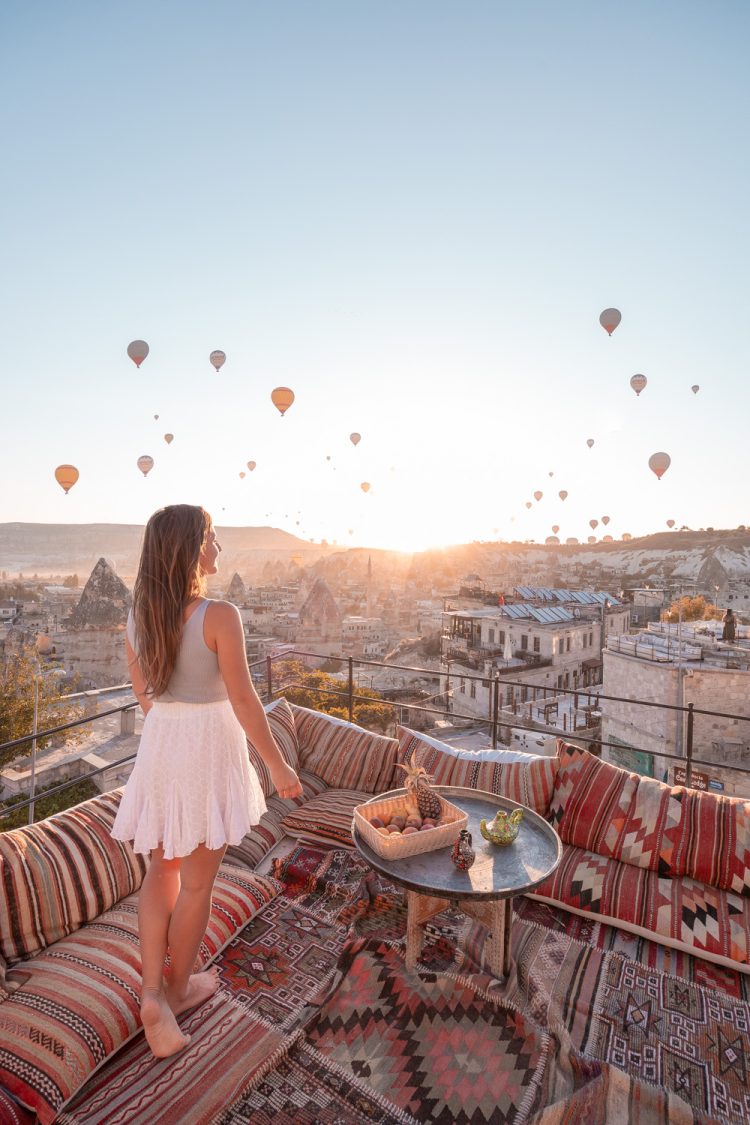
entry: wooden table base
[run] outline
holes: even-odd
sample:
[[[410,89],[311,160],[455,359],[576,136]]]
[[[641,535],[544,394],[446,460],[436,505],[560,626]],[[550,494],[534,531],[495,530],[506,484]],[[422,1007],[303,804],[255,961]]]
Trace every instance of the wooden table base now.
[[[492,974],[502,980],[510,973],[510,937],[512,921],[512,899],[508,898],[481,901],[469,899],[449,899],[426,895],[412,891],[407,891],[408,914],[407,919],[406,966],[409,971],[414,971],[422,947],[424,922],[452,905],[489,929],[487,958]]]

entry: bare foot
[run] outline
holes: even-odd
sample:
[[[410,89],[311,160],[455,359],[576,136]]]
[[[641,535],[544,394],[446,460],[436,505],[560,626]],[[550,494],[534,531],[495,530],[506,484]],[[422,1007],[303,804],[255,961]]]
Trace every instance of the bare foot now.
[[[156,1058],[166,1058],[177,1053],[187,1047],[191,1037],[182,1033],[178,1026],[173,1012],[170,1007],[164,994],[150,991],[142,996],[140,1012],[146,1038],[152,1052]]]
[[[193,1007],[199,1006],[212,997],[219,987],[220,981],[218,971],[215,967],[208,970],[190,976],[185,990],[178,992],[170,988],[168,982],[165,990],[167,1002],[175,1016]]]

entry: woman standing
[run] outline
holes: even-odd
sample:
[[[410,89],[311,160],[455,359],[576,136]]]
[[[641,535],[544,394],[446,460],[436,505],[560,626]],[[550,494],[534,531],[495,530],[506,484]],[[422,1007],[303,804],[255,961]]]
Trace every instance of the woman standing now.
[[[127,629],[126,650],[135,694],[146,716],[135,766],[125,788],[111,834],[118,840],[133,841],[135,852],[150,853],[150,863],[140,891],[138,913],[142,968],[141,1018],[152,1054],[164,1058],[186,1047],[190,1038],[181,1032],[175,1016],[207,1000],[219,987],[216,969],[196,974],[192,971],[209,918],[213,885],[227,844],[237,844],[266,810],[262,789],[247,755],[246,735],[266,763],[280,797],[301,796],[300,780],[277,748],[247,667],[242,621],[235,605],[205,598],[206,576],[216,573],[219,547],[209,514],[198,506],[172,505],[155,512],[147,524]],[[168,980],[163,979],[166,954],[171,955]]]

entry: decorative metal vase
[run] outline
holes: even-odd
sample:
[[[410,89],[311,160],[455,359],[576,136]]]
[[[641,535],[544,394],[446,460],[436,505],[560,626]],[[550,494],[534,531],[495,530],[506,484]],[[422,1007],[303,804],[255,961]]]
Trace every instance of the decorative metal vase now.
[[[455,866],[461,870],[467,870],[475,862],[475,852],[472,847],[472,836],[467,830],[462,829],[457,840],[452,848],[451,859]]]
[[[509,814],[500,810],[488,826],[486,820],[480,820],[480,830],[484,839],[499,846],[505,846],[514,842],[517,837],[523,816],[523,809],[518,808]]]

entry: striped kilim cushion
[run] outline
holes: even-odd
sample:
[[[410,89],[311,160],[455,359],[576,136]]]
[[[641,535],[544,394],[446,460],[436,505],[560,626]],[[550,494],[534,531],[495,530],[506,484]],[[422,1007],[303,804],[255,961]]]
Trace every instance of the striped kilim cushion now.
[[[398,762],[403,764],[411,760],[412,754],[416,752],[416,762],[425,768],[437,784],[469,788],[491,792],[515,801],[546,817],[548,810],[557,768],[557,759],[524,755],[525,760],[503,761],[491,756],[473,753],[464,757],[452,747],[431,738],[426,738],[409,728],[399,727]],[[397,769],[397,786],[403,785],[404,771]],[[514,754],[517,759],[522,755]]]
[[[552,820],[563,840],[574,845],[668,877],[687,876],[701,883],[750,896],[750,801],[670,785],[623,770],[576,747],[560,742],[558,770],[551,810]]]
[[[35,1111],[42,1125],[48,1125],[95,1069],[139,1030],[140,962],[137,923],[137,898],[134,894],[79,930],[12,970],[13,976],[21,985],[2,1005],[2,1035],[0,1039],[0,1084],[25,1106]],[[280,891],[279,883],[223,864],[215,885],[209,926],[197,960],[203,968],[231,941],[239,930]]]
[[[309,802],[299,809],[287,815],[282,822],[282,826],[289,836],[331,844],[341,847],[353,848],[351,833],[354,807],[371,798],[371,793],[360,790],[340,789],[328,789],[325,793]]]
[[[397,740],[370,732],[354,724],[330,715],[293,705],[292,707],[299,741],[301,761],[307,769],[322,778],[332,787],[361,790],[373,795],[391,788],[398,745]]]
[[[617,861],[565,844],[561,863],[551,877],[528,894],[533,898],[538,898],[659,942],[737,969],[750,969],[750,898],[707,885],[686,877],[677,879],[660,877],[656,872]]]
[[[22,957],[34,954],[93,919],[139,887],[145,872],[145,859],[133,852],[131,844],[112,840],[110,830],[121,798],[121,790],[95,797],[39,823],[0,834],[0,889],[4,907],[0,912],[0,952],[10,964]]]
[[[266,714],[273,737],[285,760],[295,771],[299,771],[299,746],[294,718],[290,705],[283,696],[265,707]],[[250,761],[258,775],[264,795],[269,797],[275,790],[268,768],[256,749],[248,741],[248,748]]]

